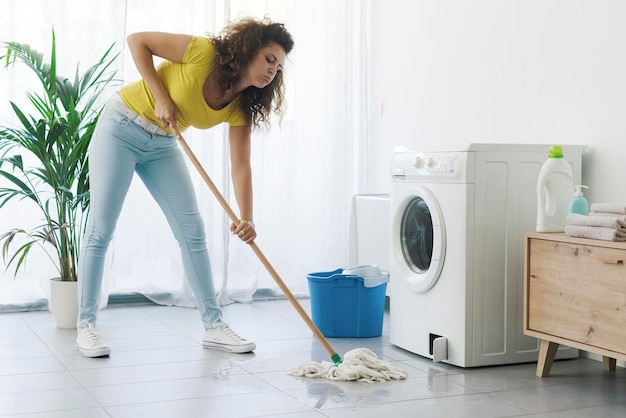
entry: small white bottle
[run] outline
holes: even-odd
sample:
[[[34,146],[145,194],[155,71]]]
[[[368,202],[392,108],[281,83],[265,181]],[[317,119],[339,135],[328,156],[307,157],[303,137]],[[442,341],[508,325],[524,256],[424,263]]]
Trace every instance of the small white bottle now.
[[[564,158],[561,146],[551,146],[548,158],[541,168],[538,179],[537,188],[537,220],[536,231],[541,232],[563,232],[567,223],[566,219],[569,211],[569,205],[574,187],[572,168],[568,162]]]

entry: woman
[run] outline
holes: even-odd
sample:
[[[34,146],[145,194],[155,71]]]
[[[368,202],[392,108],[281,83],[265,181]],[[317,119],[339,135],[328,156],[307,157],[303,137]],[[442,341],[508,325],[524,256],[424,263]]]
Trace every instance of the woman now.
[[[246,19],[226,27],[221,36],[209,38],[153,32],[134,33],[127,38],[133,59],[142,79],[126,86],[111,100],[100,118],[90,146],[91,210],[80,259],[79,274],[79,313],[76,346],[85,357],[109,356],[110,349],[95,329],[103,272],[104,259],[134,173],[138,174],[164,213],[181,249],[184,269],[195,297],[204,327],[203,347],[219,348],[238,353],[254,351],[255,344],[238,336],[222,319],[213,284],[203,224],[183,154],[178,146],[176,136],[190,126],[205,130],[223,122],[229,123],[230,160],[232,180],[242,222],[230,226],[231,232],[248,244],[257,237],[253,221],[252,185],[250,161],[250,137],[252,127],[268,124],[271,111],[282,116],[283,92],[282,66],[293,45],[293,40],[282,24]],[[155,68],[152,56],[162,57],[165,61]]]

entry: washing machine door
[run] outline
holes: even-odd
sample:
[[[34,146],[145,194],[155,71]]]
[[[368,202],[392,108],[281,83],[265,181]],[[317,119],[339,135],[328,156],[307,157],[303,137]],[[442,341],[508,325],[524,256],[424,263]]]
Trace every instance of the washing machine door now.
[[[434,286],[440,276],[444,261],[446,245],[446,236],[443,215],[437,200],[429,190],[423,187],[415,186],[407,189],[397,198],[392,226],[393,261],[398,272],[398,278],[405,281],[411,290],[420,293],[426,292]]]

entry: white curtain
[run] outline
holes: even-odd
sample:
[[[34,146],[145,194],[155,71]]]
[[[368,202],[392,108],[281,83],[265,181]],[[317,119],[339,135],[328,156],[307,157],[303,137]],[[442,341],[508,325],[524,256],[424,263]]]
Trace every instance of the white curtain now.
[[[295,296],[308,296],[307,273],[345,267],[348,251],[348,220],[352,194],[357,193],[361,179],[358,161],[366,140],[364,132],[366,110],[365,77],[365,42],[366,12],[359,1],[235,0],[230,1],[180,0],[174,3],[163,0],[112,0],[105,2],[85,2],[81,0],[3,0],[0,4],[4,24],[0,27],[0,40],[27,43],[49,56],[52,25],[56,31],[59,73],[71,76],[79,60],[84,68],[96,61],[112,42],[122,53],[118,62],[118,73],[124,83],[138,78],[125,44],[125,36],[136,31],[150,30],[196,34],[217,33],[227,21],[249,16],[283,22],[294,37],[295,46],[285,67],[288,110],[281,124],[275,120],[270,130],[255,133],[253,139],[254,214],[258,232],[257,243]],[[132,185],[108,255],[102,301],[104,307],[109,294],[140,293],[159,303],[183,306],[196,306],[184,276],[179,250],[162,214],[137,178]],[[278,287],[251,250],[228,233],[229,219],[190,163],[207,231],[214,281],[222,304],[283,296]],[[54,275],[54,265],[41,253],[31,254],[26,266],[14,280],[12,270],[0,273],[0,311],[45,308],[49,295],[48,278]],[[208,173],[238,214],[230,184],[226,127],[220,126],[208,131],[188,130],[185,137]],[[14,119],[7,100],[25,104],[24,92],[33,84],[18,73],[25,72],[19,67],[3,69],[0,78],[0,119],[4,125]],[[39,221],[24,201],[0,209],[0,231]]]

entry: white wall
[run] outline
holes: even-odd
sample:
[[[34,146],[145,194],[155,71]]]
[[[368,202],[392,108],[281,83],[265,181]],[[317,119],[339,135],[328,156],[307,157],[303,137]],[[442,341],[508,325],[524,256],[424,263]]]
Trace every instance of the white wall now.
[[[390,192],[389,163],[394,146],[403,145],[415,148],[475,142],[529,143],[552,144],[585,144],[589,148],[583,159],[583,183],[591,187],[586,193],[590,202],[626,202],[626,188],[621,185],[626,171],[626,0],[369,0],[369,23],[368,78],[371,91],[369,99],[368,145],[369,149],[367,193]]]

